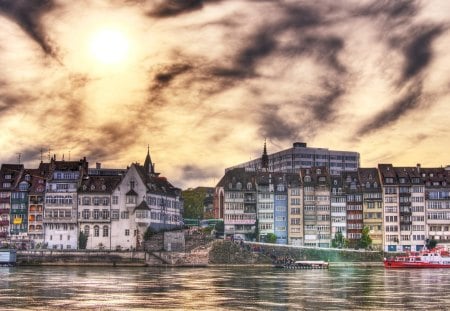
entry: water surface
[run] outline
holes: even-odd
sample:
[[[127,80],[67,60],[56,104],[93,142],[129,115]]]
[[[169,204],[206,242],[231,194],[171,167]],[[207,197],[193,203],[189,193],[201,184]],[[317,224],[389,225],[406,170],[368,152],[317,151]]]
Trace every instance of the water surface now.
[[[266,267],[220,267],[198,268],[153,268],[131,267],[0,267],[0,310],[190,310],[415,310],[450,310],[450,269],[396,270],[386,270],[382,267],[372,268],[353,267],[331,268],[327,270],[285,270]]]

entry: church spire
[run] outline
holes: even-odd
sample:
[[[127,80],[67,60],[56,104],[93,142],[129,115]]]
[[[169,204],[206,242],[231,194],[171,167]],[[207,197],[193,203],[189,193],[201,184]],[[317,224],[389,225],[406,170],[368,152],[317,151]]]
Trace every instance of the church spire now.
[[[145,157],[144,168],[145,172],[152,174],[154,174],[154,166],[151,160],[149,148],[149,144],[148,146],[148,150],[146,158]]]
[[[266,143],[266,139],[265,138],[263,152],[261,160],[261,166],[262,170],[268,171],[269,165],[269,159],[267,153]]]

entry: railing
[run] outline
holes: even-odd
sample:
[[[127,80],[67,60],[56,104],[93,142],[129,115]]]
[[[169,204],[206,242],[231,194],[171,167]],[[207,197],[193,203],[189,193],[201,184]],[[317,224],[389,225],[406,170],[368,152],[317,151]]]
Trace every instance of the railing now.
[[[0,214],[9,214],[10,213],[10,209],[6,208],[1,208],[0,210]]]
[[[0,232],[0,238],[5,238],[9,235],[8,234],[7,232]]]
[[[0,226],[5,226],[9,225],[9,220],[0,220]]]

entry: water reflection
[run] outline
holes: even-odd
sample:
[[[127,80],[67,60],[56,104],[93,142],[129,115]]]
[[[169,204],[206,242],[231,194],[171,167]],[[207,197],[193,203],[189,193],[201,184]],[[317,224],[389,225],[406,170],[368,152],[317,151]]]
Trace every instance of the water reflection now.
[[[327,270],[285,270],[279,269],[242,267],[228,268],[216,267],[196,269],[192,268],[175,269],[103,267],[17,267],[13,268],[0,268],[0,305],[2,310],[62,310],[90,310],[170,309],[223,310],[347,310],[353,309],[384,310],[440,309],[450,304],[447,293],[450,283],[450,270],[441,269],[433,270],[386,270],[382,268],[331,268]]]

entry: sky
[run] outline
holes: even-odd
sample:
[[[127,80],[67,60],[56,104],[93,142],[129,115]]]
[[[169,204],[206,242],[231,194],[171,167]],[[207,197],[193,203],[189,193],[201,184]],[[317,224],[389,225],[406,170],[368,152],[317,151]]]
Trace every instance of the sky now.
[[[450,0],[411,1],[374,1],[226,0],[83,0],[77,1],[41,0],[0,0],[0,163],[18,163],[19,159],[27,168],[36,168],[41,160],[48,161],[49,155],[56,155],[57,160],[77,160],[85,156],[92,166],[101,161],[103,167],[124,168],[135,162],[143,164],[148,146],[157,170],[177,187],[215,186],[226,168],[261,156],[266,138],[268,154],[290,148],[293,142],[307,142],[308,146],[359,152],[363,168],[385,163],[403,166],[441,167],[450,164],[450,108]]]

